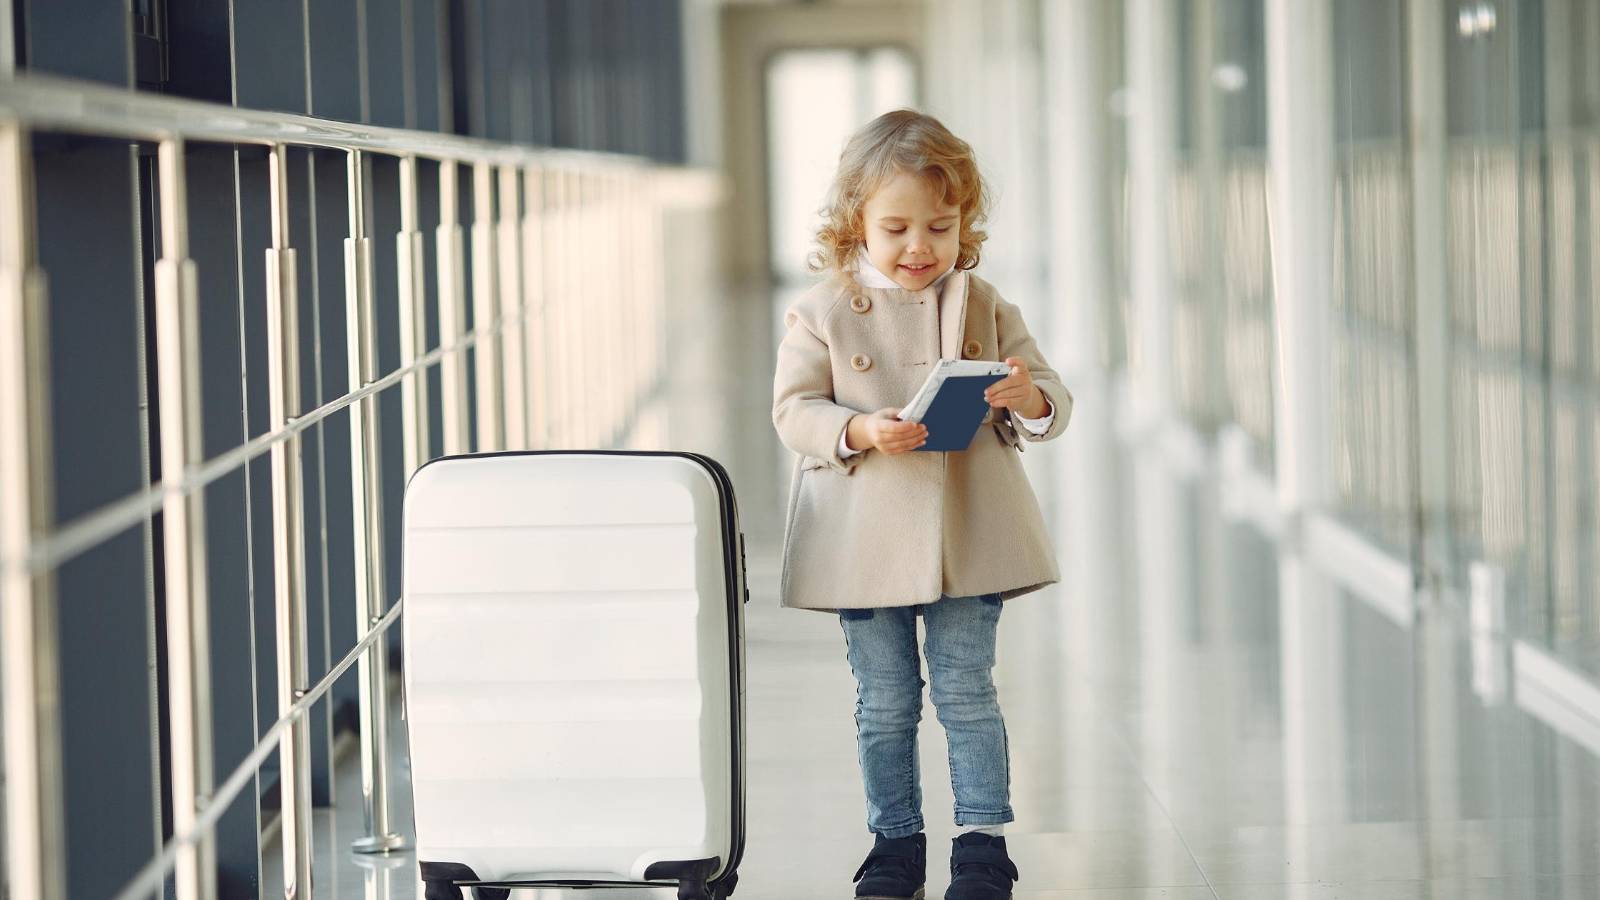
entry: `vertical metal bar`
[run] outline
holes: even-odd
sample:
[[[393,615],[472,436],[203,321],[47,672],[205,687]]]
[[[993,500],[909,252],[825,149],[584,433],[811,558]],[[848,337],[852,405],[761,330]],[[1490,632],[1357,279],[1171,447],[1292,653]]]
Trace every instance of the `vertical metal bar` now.
[[[544,210],[543,169],[532,166],[523,171],[524,189],[524,215],[522,231],[522,255],[524,332],[527,355],[525,370],[526,391],[528,398],[528,443],[531,448],[542,449],[549,446],[548,411],[546,396],[546,372],[544,300],[543,224]]]
[[[610,415],[604,433],[611,436],[619,435],[625,425],[637,364],[626,352],[627,319],[625,305],[626,295],[626,266],[613,267],[610,279],[611,296],[607,304],[609,319],[605,331],[605,340],[612,348],[613,358],[628,359],[626,367],[616,367],[611,377],[612,388],[609,405]],[[623,174],[620,170],[608,173],[604,178],[606,219],[603,233],[617,236],[615,240],[621,240],[624,233],[621,202],[622,196]],[[628,264],[632,264],[632,258],[624,256]]]
[[[464,233],[459,218],[459,165],[453,161],[440,161],[439,167],[440,209],[441,222],[437,230],[438,287],[440,310],[441,347],[454,348],[463,338],[466,330],[465,309]],[[441,380],[444,454],[451,455],[465,453],[469,450],[466,371],[464,350],[457,349],[445,354],[441,361]]]
[[[611,266],[604,272],[590,335],[594,345],[600,348],[604,359],[618,359],[616,318],[618,267]],[[599,448],[602,440],[616,433],[618,401],[621,396],[620,381],[625,372],[619,366],[605,366],[599,374],[599,393],[591,445]],[[613,176],[609,171],[598,171],[593,177],[595,202],[594,207],[593,234],[596,241],[615,233],[612,229]],[[604,246],[596,243],[590,246]]]
[[[324,372],[322,301],[319,280],[319,228],[317,214],[308,216],[308,244],[311,249],[310,310],[312,398],[322,398],[332,383],[331,374]],[[326,421],[315,424],[315,487],[308,495],[309,502],[315,503],[316,540],[321,548],[329,546],[328,524],[327,425]],[[307,612],[320,618],[320,660],[330,664],[333,659],[330,561],[327,552],[320,552],[316,574],[321,602]],[[333,758],[332,704],[323,704],[307,716],[314,721],[315,751],[318,757],[331,762]],[[319,161],[316,154],[308,153],[303,158],[305,162],[308,210],[318,209],[317,176]],[[314,803],[318,789],[331,799],[336,793],[333,765],[325,765],[321,771],[313,764]],[[324,168],[333,161],[325,158],[319,162]],[[308,109],[310,101],[308,85]]]
[[[572,411],[574,402],[570,387],[569,355],[573,346],[572,322],[574,317],[568,286],[568,272],[573,268],[578,219],[573,198],[572,184],[574,177],[570,170],[562,169],[557,172],[554,184],[557,222],[553,237],[554,251],[548,259],[553,275],[553,289],[546,306],[551,310],[554,321],[553,337],[554,357],[551,373],[559,446],[577,446],[578,439]]]
[[[591,310],[583,346],[599,346],[607,358],[614,358],[612,318],[616,298],[615,283],[615,267],[602,279],[602,294]],[[615,367],[606,367],[599,380],[601,391],[598,404],[583,404],[590,414],[588,446],[599,447],[613,433],[617,377]],[[591,210],[586,247],[602,247],[609,232],[610,174],[602,170],[593,172],[589,177]]]
[[[1109,298],[1116,296],[1110,228],[1113,172],[1107,140],[1083,137],[1103,133],[1114,49],[1104,40],[1118,11],[1108,4],[1045,4],[1044,42],[1054,51],[1043,55],[1048,116],[1047,169],[1050,173],[1047,220],[1053,223],[1046,257],[1060,263],[1050,266],[1048,295],[1061,300],[1049,324],[1053,356],[1062,359],[1058,369],[1077,400],[1065,438],[1073,453],[1095,463],[1065,468],[1055,482],[1065,530],[1078,562],[1067,575],[1081,596],[1101,596],[1117,591],[1119,572],[1104,529],[1098,525],[1117,514],[1121,489],[1105,475],[1117,462],[1110,390],[1102,348],[1110,346]],[[1077,609],[1058,616],[1057,647],[1080,658],[1093,658],[1097,651]],[[1061,769],[1077,771],[1075,759]]]
[[[577,261],[569,272],[570,296],[577,297],[577,273],[583,270],[600,238],[595,225],[599,214],[595,184],[596,178],[588,172],[581,171],[573,174],[577,190],[576,205],[579,212],[579,225],[577,233]],[[573,309],[577,317],[578,326],[573,347],[592,346],[598,331],[596,325],[598,316],[603,308],[603,300],[599,302],[574,302]],[[603,406],[596,403],[574,403],[579,424],[579,438],[583,447],[596,447],[599,432],[598,419]]]
[[[500,168],[498,173],[499,203],[497,211],[499,309],[503,325],[500,341],[503,356],[504,446],[508,449],[518,450],[527,448],[527,406],[524,388],[524,364],[523,317],[525,313],[522,292],[519,194],[520,190],[519,173],[515,167],[507,165]]]
[[[568,404],[565,374],[565,354],[569,345],[566,332],[566,309],[563,276],[568,258],[566,242],[572,227],[571,211],[567,203],[567,174],[564,169],[557,168],[551,172],[548,181],[547,219],[549,225],[544,232],[545,243],[544,261],[546,272],[545,278],[544,315],[546,326],[545,345],[548,349],[546,371],[547,385],[544,393],[548,401],[551,447],[571,446],[572,436],[567,412]]]
[[[563,230],[563,264],[561,268],[563,311],[563,355],[569,357],[563,367],[564,380],[563,393],[568,440],[574,446],[589,447],[584,418],[584,404],[579,404],[572,390],[575,386],[569,366],[574,364],[573,348],[580,347],[586,324],[586,306],[578,301],[577,278],[585,257],[586,225],[587,216],[584,204],[583,175],[577,171],[568,171],[564,177],[565,205],[568,212],[568,224]]]
[[[586,258],[588,211],[586,207],[585,182],[583,173],[575,171],[567,173],[566,203],[570,216],[570,226],[566,229],[562,287],[564,318],[566,336],[563,352],[570,353],[573,347],[582,346],[581,342],[587,330],[590,305],[577,302],[576,275]],[[578,404],[574,396],[564,389],[570,440],[582,447],[591,446],[587,425],[588,404]],[[572,380],[569,376],[566,381],[570,385]]]
[[[617,272],[616,331],[614,338],[619,356],[628,360],[628,366],[620,372],[620,388],[617,400],[620,423],[631,422],[640,380],[640,361],[635,352],[634,337],[639,323],[633,303],[634,295],[633,288],[635,268],[638,264],[638,252],[632,241],[632,223],[628,214],[631,182],[631,169],[620,169],[613,178],[612,198],[613,216],[612,226],[619,253],[631,263]]]
[[[358,642],[382,616],[387,606],[384,584],[383,527],[377,396],[367,396],[351,406],[352,502]],[[402,838],[391,830],[388,819],[387,758],[388,703],[386,642],[376,642],[367,649],[358,668],[359,730],[367,835],[353,842],[355,852],[379,853],[401,848]],[[347,165],[350,235],[344,243],[347,327],[348,389],[353,391],[376,379],[376,341],[375,308],[372,295],[372,247],[366,210],[364,153],[354,150],[347,153]]]
[[[1414,0],[1406,5],[1407,115],[1409,119],[1415,314],[1415,354],[1417,435],[1412,463],[1418,478],[1419,518],[1416,570],[1432,581],[1449,570],[1454,558],[1452,514],[1452,460],[1455,454],[1450,426],[1450,320],[1449,225],[1447,221],[1447,50],[1444,0]]]
[[[585,224],[581,245],[586,256],[603,243],[601,226],[604,219],[604,179],[601,174],[592,172],[582,175],[581,180]],[[601,278],[599,302],[585,302],[580,305],[584,317],[579,346],[604,346],[604,323],[609,300],[610,289],[609,278]],[[596,403],[583,403],[578,406],[584,417],[584,446],[589,447],[600,447],[605,419],[609,405],[606,400],[610,393],[610,378],[602,374],[599,380],[601,394]]]
[[[201,458],[197,268],[187,255],[185,148],[179,139],[162,141],[158,150],[162,254],[155,267],[162,480],[169,488],[163,505],[169,723],[171,742],[171,785],[174,833],[191,832],[212,788],[211,719],[207,572],[203,493],[198,490],[186,496],[172,489]],[[174,870],[178,900],[208,900],[216,896],[214,839],[209,833],[200,843],[180,849]]]
[[[474,331],[478,338],[475,348],[477,435],[477,451],[501,450],[503,440],[500,389],[500,341],[494,330],[498,322],[496,251],[493,214],[494,198],[493,169],[489,164],[479,162],[473,166],[472,281]]]
[[[644,409],[645,396],[653,381],[647,349],[646,337],[653,329],[652,311],[647,301],[647,284],[645,277],[649,269],[648,261],[652,250],[645,241],[643,220],[647,212],[643,200],[648,179],[644,169],[633,169],[630,174],[625,190],[624,205],[624,226],[628,233],[633,253],[640,261],[639,265],[630,269],[629,292],[630,319],[633,323],[630,335],[630,353],[637,360],[639,385],[631,400],[629,417],[637,424]]]
[[[1168,223],[1169,182],[1172,168],[1175,102],[1171,88],[1175,55],[1170,12],[1160,0],[1132,0],[1127,6],[1127,65],[1129,85],[1133,100],[1128,127],[1130,254],[1130,289],[1135,333],[1132,392],[1135,417],[1140,430],[1164,424],[1174,409],[1174,384],[1172,368],[1173,296]]]
[[[14,122],[0,124],[0,499],[0,674],[3,678],[3,707],[5,786],[5,888],[10,897],[59,898],[65,896],[55,584],[52,572],[32,573],[28,560],[33,542],[50,528],[53,475],[51,470],[45,301],[45,283],[35,259],[34,187],[29,132]]]
[[[426,342],[423,235],[418,228],[417,159],[410,155],[400,158],[400,184],[401,230],[397,236],[398,294],[398,319],[400,327],[400,356],[402,365],[410,365],[423,353]],[[407,477],[429,457],[428,438],[428,386],[425,372],[415,372],[404,377],[401,384],[402,402],[403,459],[404,473]]]
[[[645,248],[644,258],[647,262],[643,274],[643,304],[648,313],[648,323],[641,355],[652,386],[662,379],[662,361],[665,357],[666,321],[665,293],[668,274],[663,249],[663,205],[657,197],[655,180],[647,175],[642,186],[643,196],[639,213],[641,239]]]
[[[631,216],[634,222],[633,229],[642,264],[635,273],[640,326],[637,342],[637,352],[646,381],[645,391],[655,386],[658,373],[656,347],[656,336],[662,330],[660,324],[664,319],[664,312],[653,300],[661,281],[660,265],[661,253],[655,241],[653,224],[659,213],[654,197],[654,181],[647,170],[639,170],[635,182],[635,192]],[[641,396],[640,407],[644,407],[645,399]]]
[[[629,172],[620,168],[611,178],[611,218],[610,229],[623,249],[628,265],[619,267],[615,275],[616,298],[613,302],[614,321],[612,341],[618,356],[629,360],[628,366],[620,370],[618,376],[618,389],[614,406],[617,426],[612,433],[622,434],[631,418],[640,378],[639,360],[632,353],[631,335],[634,325],[631,315],[631,271],[637,260],[628,241],[629,223],[626,217],[626,204]]]
[[[273,446],[271,456],[278,706],[281,717],[309,689],[301,445],[299,436]],[[269,393],[269,429],[278,430],[301,413],[299,369],[296,252],[289,246],[287,149],[277,144],[269,157],[272,233],[272,247],[266,250]],[[311,897],[311,844],[310,721],[302,716],[280,740],[281,845],[285,897],[300,900]]]
[[[1324,505],[1332,489],[1330,458],[1332,264],[1334,209],[1334,159],[1331,0],[1267,0],[1265,14],[1269,170],[1272,176],[1269,200],[1269,238],[1272,249],[1276,370],[1279,376],[1274,393],[1276,481],[1281,508],[1292,514]]]
[[[160,786],[164,779],[163,730],[160,725],[162,702],[159,674],[160,619],[156,574],[156,518],[153,512],[145,517],[141,529],[144,575],[147,721],[149,728],[149,785]],[[136,352],[139,423],[139,464],[141,489],[148,494],[155,486],[156,463],[152,456],[154,430],[144,411],[154,407],[148,364],[153,347],[148,345],[146,284],[141,276],[132,280],[134,291],[135,333],[130,336]],[[148,193],[145,175],[151,170],[149,161],[142,159],[138,145],[130,143],[128,147],[130,184],[130,234],[134,240],[136,258],[144,259],[145,243],[143,209]],[[163,791],[153,786],[150,799],[151,853],[160,853],[166,824]],[[158,900],[163,900],[162,889],[151,894]]]

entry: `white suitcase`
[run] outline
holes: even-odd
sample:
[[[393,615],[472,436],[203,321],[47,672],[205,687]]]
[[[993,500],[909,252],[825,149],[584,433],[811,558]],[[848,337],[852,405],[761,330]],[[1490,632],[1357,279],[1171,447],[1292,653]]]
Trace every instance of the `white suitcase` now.
[[[678,886],[678,898],[724,898],[733,892],[744,843],[743,698],[745,587],[742,539],[730,479],[710,457],[674,452],[552,451],[444,457],[420,467],[408,483],[404,505],[404,681],[418,858],[428,900],[460,899],[468,886],[479,900],[505,897],[510,887]]]

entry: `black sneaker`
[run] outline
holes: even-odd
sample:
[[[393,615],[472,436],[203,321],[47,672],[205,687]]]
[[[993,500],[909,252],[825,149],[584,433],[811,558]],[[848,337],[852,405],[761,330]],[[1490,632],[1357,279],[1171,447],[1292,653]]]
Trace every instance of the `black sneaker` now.
[[[877,834],[874,846],[852,879],[857,883],[855,894],[856,900],[925,900],[924,886],[926,878],[926,835],[920,832],[906,838],[889,839]]]
[[[1011,900],[1013,882],[1020,880],[1016,867],[1009,858],[1004,837],[993,836],[980,832],[968,832],[953,839],[951,863],[951,881],[944,900]]]

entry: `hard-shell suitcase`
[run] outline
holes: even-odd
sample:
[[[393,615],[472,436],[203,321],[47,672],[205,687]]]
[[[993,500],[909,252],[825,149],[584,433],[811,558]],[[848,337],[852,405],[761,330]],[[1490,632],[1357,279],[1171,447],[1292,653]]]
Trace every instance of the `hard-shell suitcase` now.
[[[741,533],[730,479],[708,456],[677,452],[545,451],[448,456],[419,467],[407,486],[404,507],[404,679],[418,858],[428,899],[459,898],[471,886],[480,900],[505,897],[510,887],[678,886],[678,898],[723,898],[732,893],[744,845],[743,690],[743,604],[747,599]]]

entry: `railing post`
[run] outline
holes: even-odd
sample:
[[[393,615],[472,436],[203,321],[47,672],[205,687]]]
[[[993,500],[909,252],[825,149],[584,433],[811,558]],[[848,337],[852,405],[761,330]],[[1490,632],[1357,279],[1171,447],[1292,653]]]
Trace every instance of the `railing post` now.
[[[1274,278],[1275,374],[1274,390],[1275,472],[1280,507],[1297,522],[1302,514],[1325,506],[1332,490],[1331,373],[1334,219],[1333,33],[1331,0],[1269,0],[1264,7],[1267,119],[1268,123],[1269,227]]]
[[[560,200],[562,212],[562,248],[557,269],[558,285],[555,296],[560,324],[560,360],[556,380],[561,401],[563,436],[567,446],[585,446],[585,436],[582,427],[582,411],[576,399],[572,366],[576,364],[573,351],[582,332],[582,305],[576,301],[574,285],[577,277],[578,261],[583,251],[583,211],[581,199],[581,176],[576,171],[564,170],[560,177]]]
[[[439,163],[440,223],[437,230],[438,287],[440,310],[441,347],[454,348],[465,336],[465,247],[463,230],[459,217],[459,166],[455,161],[444,160]],[[443,420],[443,451],[448,456],[469,451],[465,350],[457,349],[445,354],[441,361],[441,408]]]
[[[603,238],[596,226],[599,213],[595,175],[585,172],[575,172],[572,179],[576,189],[574,198],[577,215],[577,253],[573,259],[584,260],[589,259],[589,249],[600,245]],[[568,268],[568,297],[576,325],[573,347],[591,346],[591,339],[598,333],[597,320],[603,309],[603,302],[585,302],[579,300],[582,268],[576,264]],[[600,403],[574,403],[578,426],[577,435],[582,447],[589,448],[598,446]]]
[[[500,341],[494,330],[498,320],[496,248],[493,216],[494,198],[493,170],[489,163],[480,162],[473,165],[472,286],[474,322],[473,329],[477,337],[474,354],[476,379],[477,451],[497,451],[503,447],[500,360]]]
[[[511,165],[502,165],[498,172],[499,203],[497,211],[498,261],[498,305],[503,325],[500,340],[503,361],[504,447],[518,451],[527,447],[527,409],[524,379],[523,317],[525,313],[522,291],[519,201],[520,182],[518,170]]]
[[[366,396],[351,406],[351,434],[353,522],[358,641],[385,613],[383,534],[377,396]],[[390,828],[388,811],[387,762],[388,701],[386,641],[377,641],[365,651],[358,677],[361,755],[367,834],[353,843],[355,852],[378,853],[399,849],[404,840]],[[350,237],[345,240],[345,272],[349,390],[354,391],[376,379],[376,333],[372,283],[372,247],[365,207],[365,154],[353,149],[347,156]]]
[[[544,209],[543,168],[529,165],[523,172],[524,214],[522,229],[523,329],[527,354],[525,384],[528,398],[528,431],[530,448],[543,449],[549,446],[549,416],[547,396],[548,387],[541,375],[548,369],[544,350],[546,337],[544,278],[545,274],[543,236]]]
[[[3,669],[3,705],[5,792],[5,889],[12,898],[34,897],[50,900],[63,897],[65,880],[55,585],[51,572],[34,573],[28,559],[36,536],[50,528],[52,484],[44,278],[37,267],[30,132],[15,122],[0,123],[0,498],[0,617],[0,665]]]
[[[548,401],[551,447],[570,447],[575,443],[570,410],[572,405],[567,374],[568,355],[571,345],[565,280],[573,249],[568,242],[574,228],[573,213],[568,198],[569,172],[559,167],[551,171],[547,184],[548,191],[547,212],[549,243],[544,260],[546,270],[544,308],[548,370],[548,383],[544,394]]]
[[[644,277],[650,268],[643,261],[651,257],[651,249],[642,239],[646,211],[641,201],[644,178],[637,168],[630,169],[625,182],[621,228],[625,236],[628,258],[639,260],[639,264],[626,268],[625,289],[628,329],[627,333],[628,355],[635,365],[628,401],[627,417],[630,422],[637,422],[641,410],[643,396],[650,383],[650,360],[644,336],[651,331],[652,311],[646,301]]]
[[[603,359],[622,359],[619,342],[622,324],[619,307],[621,267],[612,266],[604,273],[601,293],[591,334],[595,346],[601,347]],[[596,410],[597,420],[590,444],[597,447],[619,431],[624,396],[623,379],[627,373],[619,366],[607,365],[599,373],[600,403]],[[594,226],[596,237],[620,235],[620,223],[615,215],[617,186],[615,172],[602,170],[594,175],[595,203]]]
[[[1130,103],[1127,134],[1129,183],[1127,211],[1129,233],[1131,340],[1130,352],[1131,404],[1135,426],[1141,434],[1164,427],[1174,414],[1173,347],[1173,283],[1168,210],[1176,117],[1173,85],[1176,60],[1171,19],[1162,0],[1131,0],[1126,6],[1126,61]]]
[[[271,456],[277,679],[279,715],[284,717],[309,687],[300,437],[294,436],[272,447]],[[298,341],[298,306],[295,251],[289,245],[287,147],[274,145],[269,158],[272,247],[266,250],[268,363],[269,369],[269,430],[278,431],[301,413]],[[311,897],[311,843],[310,724],[303,716],[284,734],[279,743],[282,859],[285,897],[300,900]]]
[[[158,152],[162,258],[156,262],[156,304],[162,483],[168,488],[163,506],[169,715],[171,743],[171,786],[174,832],[191,831],[212,789],[212,736],[206,546],[203,492],[196,490],[186,496],[176,488],[202,456],[201,436],[197,269],[187,254],[185,147],[180,139],[162,140]],[[210,900],[216,896],[213,835],[207,834],[203,840],[180,851],[174,868],[178,900]]]
[[[400,159],[400,196],[401,230],[397,236],[398,312],[401,365],[411,366],[426,349],[425,276],[423,236],[418,227],[418,185],[416,156],[407,155]],[[406,477],[429,458],[428,405],[428,383],[425,370],[406,375],[401,384],[402,402],[403,464]]]

